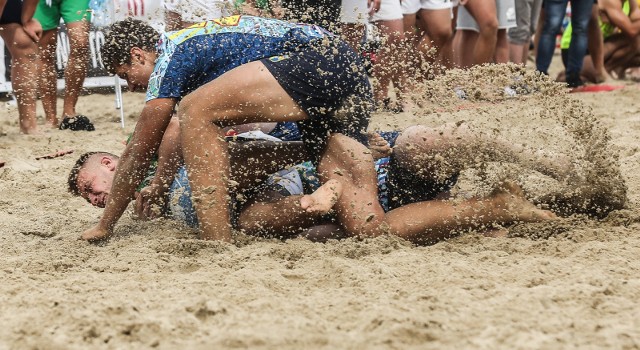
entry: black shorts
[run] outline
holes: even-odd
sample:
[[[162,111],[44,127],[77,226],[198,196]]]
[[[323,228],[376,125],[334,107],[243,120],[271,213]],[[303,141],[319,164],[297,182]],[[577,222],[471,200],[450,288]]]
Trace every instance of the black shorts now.
[[[22,24],[21,20],[22,4],[22,0],[8,0],[0,17],[0,25],[13,23]]]
[[[438,194],[442,192],[451,190],[456,183],[458,178],[458,173],[441,182],[426,181],[400,166],[397,161],[392,155],[389,161],[386,183],[388,191],[388,206],[390,211],[401,206],[423,201],[427,201],[435,199]]]
[[[371,87],[362,62],[357,54],[344,42],[334,37],[328,40],[318,39],[286,55],[261,60],[287,93],[308,115],[310,119],[298,123],[302,139],[316,162],[324,150],[329,133],[335,132],[347,135],[366,145],[367,143],[366,133],[373,104]],[[348,113],[336,113],[348,103],[352,103]]]

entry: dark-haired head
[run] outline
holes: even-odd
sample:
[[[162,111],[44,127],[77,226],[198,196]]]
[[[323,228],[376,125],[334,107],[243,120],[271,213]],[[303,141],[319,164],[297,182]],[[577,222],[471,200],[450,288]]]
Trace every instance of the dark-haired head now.
[[[111,74],[116,74],[115,70],[117,66],[131,63],[131,49],[136,47],[146,51],[155,51],[155,47],[159,39],[159,33],[152,27],[143,21],[131,18],[128,18],[122,21],[119,21],[111,25],[108,29],[105,36],[105,41],[101,49],[101,57],[106,70]]]

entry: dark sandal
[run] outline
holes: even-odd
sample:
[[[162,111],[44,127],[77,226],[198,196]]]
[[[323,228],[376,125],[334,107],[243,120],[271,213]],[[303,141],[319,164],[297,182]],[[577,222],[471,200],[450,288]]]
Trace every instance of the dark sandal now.
[[[59,127],[60,130],[68,129],[74,131],[94,131],[95,129],[94,125],[89,119],[89,118],[83,115],[78,115],[74,117],[65,116],[62,122]]]

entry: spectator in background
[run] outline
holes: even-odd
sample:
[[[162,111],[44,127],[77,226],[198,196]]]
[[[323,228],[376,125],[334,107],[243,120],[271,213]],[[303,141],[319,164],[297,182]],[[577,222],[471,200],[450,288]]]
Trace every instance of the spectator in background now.
[[[452,47],[446,44],[451,40],[453,35],[452,18],[452,2],[449,0],[402,0],[402,6],[405,35],[411,42],[412,48],[424,55],[430,63],[437,62],[441,67],[451,68],[453,63],[453,56]],[[436,48],[434,53],[429,52],[431,48]]]
[[[18,103],[20,129],[21,133],[30,134],[37,132],[36,111],[37,87],[37,79],[33,78],[37,70],[37,43],[42,35],[42,27],[38,21],[32,18],[39,0],[0,0],[0,35],[7,46],[12,58],[12,66],[11,75],[12,87]]]
[[[509,29],[508,32],[510,56],[510,62],[525,66],[529,53],[531,39],[536,30],[536,27],[542,4],[542,0],[520,0],[515,2],[516,18],[517,26]]]
[[[588,42],[587,35],[587,30],[592,11],[593,1],[586,0],[571,0],[571,20],[572,28],[571,42],[567,52],[566,79],[568,87],[573,88],[578,87],[583,85],[580,75],[583,63],[583,59],[587,51]],[[543,7],[545,16],[544,16],[542,32],[538,44],[536,58],[536,66],[537,70],[544,74],[548,74],[548,70],[556,47],[556,37],[560,31],[564,17],[565,17],[568,0],[545,0]]]
[[[361,46],[365,33],[365,26],[368,22],[369,18],[369,5],[367,0],[343,0],[341,4],[340,22],[341,22],[340,28],[341,36],[356,52],[361,53]],[[377,5],[379,8],[379,0]]]
[[[376,63],[373,67],[374,87],[374,100],[378,110],[390,112],[399,112],[407,110],[412,107],[405,101],[403,101],[403,93],[405,93],[407,88],[406,84],[407,66],[412,66],[403,61],[403,55],[406,51],[405,46],[405,40],[402,7],[399,0],[383,0],[380,4],[380,10],[372,16],[371,21],[376,27],[381,38],[381,46],[377,55]],[[391,82],[396,91],[396,104],[392,103],[389,94],[389,87]]]
[[[42,25],[44,31],[39,44],[40,53],[39,58],[40,79],[39,88],[47,121],[54,126],[58,124],[57,113],[57,86],[56,55],[58,27],[61,17],[65,24],[69,41],[69,54],[64,74],[65,84],[64,104],[62,113],[63,121],[59,124],[60,129],[83,130],[95,130],[87,117],[76,113],[76,106],[87,72],[88,61],[89,29],[91,17],[91,12],[89,8],[89,0],[40,0],[34,16]],[[75,127],[82,124],[82,128]]]
[[[601,36],[604,40],[602,55],[604,69],[615,78],[624,79],[626,69],[640,66],[640,11],[636,0],[602,0],[597,4],[599,16],[591,20],[599,24]],[[597,83],[602,81],[604,73],[601,72],[592,55],[585,57],[580,77],[588,81]],[[571,26],[569,26],[563,35],[561,44],[563,61],[566,60],[567,53],[571,40]]]
[[[458,14],[454,44],[453,42],[456,65],[462,68],[467,68],[475,64],[481,64],[493,62],[497,44],[498,20],[496,0],[472,0],[466,1],[462,0],[458,9]]]

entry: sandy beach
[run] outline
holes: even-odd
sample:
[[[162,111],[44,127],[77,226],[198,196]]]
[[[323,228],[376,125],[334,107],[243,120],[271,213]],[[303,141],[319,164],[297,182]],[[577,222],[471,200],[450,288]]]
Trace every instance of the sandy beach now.
[[[459,100],[451,88],[431,88],[421,102],[423,107],[405,114],[375,114],[370,128],[389,130],[414,124],[437,125],[447,122],[463,122],[529,146],[570,155],[582,171],[581,175],[591,184],[588,203],[624,201],[624,209],[603,214],[602,220],[576,215],[549,223],[522,224],[509,228],[509,237],[491,239],[470,231],[431,246],[416,246],[395,237],[313,243],[299,238],[287,241],[256,239],[240,236],[234,244],[199,241],[195,231],[169,219],[138,223],[127,212],[116,228],[116,238],[97,246],[78,239],[82,231],[97,222],[102,211],[67,192],[67,176],[76,159],[84,152],[102,150],[120,154],[142,107],[144,94],[124,93],[125,129],[121,129],[112,93],[81,96],[77,111],[89,116],[96,124],[96,132],[47,131],[39,136],[19,135],[17,109],[0,105],[0,160],[7,161],[0,171],[0,349],[259,348],[296,349],[334,348],[367,349],[428,348],[536,349],[575,348],[640,349],[640,259],[640,85],[617,81],[625,87],[611,92],[566,94],[548,82],[528,93],[505,98],[501,79],[513,79],[487,69],[466,75],[468,100]],[[516,170],[527,195],[534,200],[547,196],[548,183]],[[461,183],[482,192],[492,178],[467,176]],[[52,159],[35,160],[36,156],[71,148],[75,153]],[[506,168],[497,174],[514,174]]]

